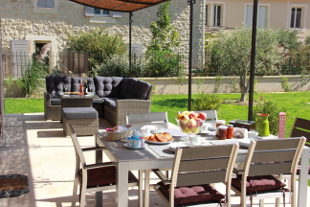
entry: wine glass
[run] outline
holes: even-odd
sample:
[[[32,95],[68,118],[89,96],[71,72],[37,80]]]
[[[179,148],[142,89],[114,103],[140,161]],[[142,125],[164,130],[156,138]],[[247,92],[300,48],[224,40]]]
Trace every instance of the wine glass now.
[[[68,85],[66,84],[64,84],[64,92],[68,92]]]

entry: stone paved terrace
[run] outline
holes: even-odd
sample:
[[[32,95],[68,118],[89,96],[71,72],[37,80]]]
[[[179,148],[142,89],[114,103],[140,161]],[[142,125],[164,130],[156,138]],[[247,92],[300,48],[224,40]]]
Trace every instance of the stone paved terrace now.
[[[30,192],[19,197],[5,198],[0,199],[0,207],[64,207],[71,206],[71,201],[73,185],[75,158],[73,146],[70,137],[65,137],[62,131],[62,126],[59,122],[45,121],[43,113],[34,113],[32,114],[6,114],[4,130],[6,142],[1,142],[0,149],[0,175],[13,174],[22,174],[28,176],[30,185]],[[116,206],[115,201],[115,195],[114,191],[104,192],[103,201],[105,207],[111,207]],[[150,206],[155,207],[167,206],[156,193],[152,190]],[[137,188],[133,188],[129,193],[129,203],[130,207],[138,207],[137,196]],[[93,146],[95,142],[93,136],[78,137],[82,147],[86,147]],[[94,206],[94,194],[87,194],[87,207]],[[100,131],[107,127],[111,127],[102,118],[100,121]],[[94,162],[94,153],[86,153],[87,162]],[[239,200],[238,197],[233,196],[232,200],[233,204],[238,204]],[[268,201],[266,206],[274,206],[273,200]],[[154,176],[152,183],[156,181]],[[310,190],[308,187],[308,198]],[[287,203],[286,207],[291,206]],[[255,207],[259,205],[252,205]]]

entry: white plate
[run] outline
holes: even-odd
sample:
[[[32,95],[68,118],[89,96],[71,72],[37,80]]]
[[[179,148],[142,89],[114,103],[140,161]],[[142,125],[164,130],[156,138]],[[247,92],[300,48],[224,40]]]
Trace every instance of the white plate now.
[[[165,128],[163,126],[157,125],[145,125],[140,128],[142,129],[149,128],[151,133],[158,133],[162,132]]]
[[[164,145],[169,144],[175,140],[173,138],[172,140],[165,142],[154,142],[145,140],[145,142],[149,143],[150,144],[160,145]]]
[[[125,142],[124,146],[129,149],[135,149],[133,150],[140,149],[144,149],[146,145],[143,147],[137,148],[128,146],[127,142],[126,144]]]
[[[188,147],[188,144],[185,142],[173,142],[175,143],[170,143],[169,146],[169,150],[173,152],[175,152],[177,148],[186,147]]]

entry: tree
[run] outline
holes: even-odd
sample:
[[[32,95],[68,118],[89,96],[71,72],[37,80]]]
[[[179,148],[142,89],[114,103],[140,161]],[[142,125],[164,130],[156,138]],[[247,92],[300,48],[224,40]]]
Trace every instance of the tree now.
[[[147,49],[149,51],[167,51],[171,52],[173,47],[177,47],[180,43],[179,38],[179,34],[174,25],[171,24],[171,18],[172,14],[170,13],[169,12],[170,2],[166,2],[164,3],[159,5],[158,11],[157,13],[157,17],[159,17],[159,20],[155,22],[151,22],[150,27],[150,28],[152,35],[152,39],[150,44]]]
[[[226,33],[220,32],[218,38],[210,48],[211,52],[211,62],[209,65],[210,68],[217,71],[219,75],[235,75],[239,76],[239,86],[241,94],[240,101],[246,101],[246,96],[249,90],[249,78],[251,54],[251,40],[252,30],[243,26],[240,26],[230,33]],[[279,65],[282,60],[281,55],[278,51],[278,32],[269,28],[257,29],[256,57],[255,74],[262,75],[273,74],[279,71]]]

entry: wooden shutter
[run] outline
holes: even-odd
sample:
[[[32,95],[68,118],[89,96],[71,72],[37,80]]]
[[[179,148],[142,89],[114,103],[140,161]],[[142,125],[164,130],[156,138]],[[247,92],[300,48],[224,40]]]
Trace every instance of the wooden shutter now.
[[[94,8],[92,7],[85,6],[85,16],[94,16]]]
[[[14,77],[19,78],[21,77],[21,70],[25,68],[31,61],[31,56],[28,55],[28,47],[29,41],[27,40],[12,40],[11,43],[11,73]]]

